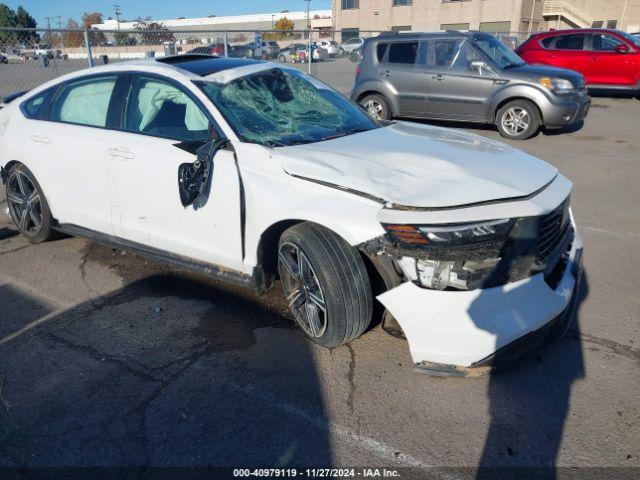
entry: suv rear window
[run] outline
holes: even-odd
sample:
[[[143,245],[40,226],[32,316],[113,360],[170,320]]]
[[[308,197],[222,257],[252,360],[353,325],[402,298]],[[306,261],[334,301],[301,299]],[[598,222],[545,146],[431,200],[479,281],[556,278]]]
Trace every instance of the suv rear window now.
[[[391,43],[389,46],[388,62],[390,63],[415,65],[418,47],[418,41],[414,42],[405,42]]]

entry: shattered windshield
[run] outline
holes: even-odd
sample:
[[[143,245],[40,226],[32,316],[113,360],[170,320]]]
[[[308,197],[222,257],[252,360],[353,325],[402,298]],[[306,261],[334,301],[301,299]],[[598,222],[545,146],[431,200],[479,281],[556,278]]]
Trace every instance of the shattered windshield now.
[[[321,83],[294,70],[274,68],[238,78],[227,83],[199,82],[199,86],[213,102],[241,140],[271,147],[287,146],[318,142],[373,129],[381,126],[358,107],[335,91]]]

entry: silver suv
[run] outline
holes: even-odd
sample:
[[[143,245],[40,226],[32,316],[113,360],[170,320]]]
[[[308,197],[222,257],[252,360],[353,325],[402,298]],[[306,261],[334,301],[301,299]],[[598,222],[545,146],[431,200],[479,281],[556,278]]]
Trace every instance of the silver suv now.
[[[488,123],[496,124],[503,137],[518,140],[526,139],[536,134],[542,126],[555,128],[564,127],[580,122],[587,116],[591,101],[587,93],[583,76],[571,70],[529,65],[510,49],[492,35],[479,32],[446,31],[433,33],[392,33],[365,40],[361,52],[355,84],[351,96],[375,118],[408,117]]]

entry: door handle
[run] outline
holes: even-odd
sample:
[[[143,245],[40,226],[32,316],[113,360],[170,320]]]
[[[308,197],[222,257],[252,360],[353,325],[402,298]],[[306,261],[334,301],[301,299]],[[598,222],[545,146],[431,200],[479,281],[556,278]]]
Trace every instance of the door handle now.
[[[49,137],[37,135],[31,135],[30,139],[34,142],[46,144],[51,143],[51,139]]]
[[[438,81],[442,81],[444,80],[444,76],[441,74],[437,74],[432,76],[432,79]]]
[[[391,76],[390,73],[390,71],[389,70],[385,70],[383,73],[383,76],[387,77]]]
[[[117,158],[124,159],[131,159],[135,158],[135,154],[129,151],[127,148],[123,147],[119,147],[115,148],[108,148],[108,152],[110,156]]]

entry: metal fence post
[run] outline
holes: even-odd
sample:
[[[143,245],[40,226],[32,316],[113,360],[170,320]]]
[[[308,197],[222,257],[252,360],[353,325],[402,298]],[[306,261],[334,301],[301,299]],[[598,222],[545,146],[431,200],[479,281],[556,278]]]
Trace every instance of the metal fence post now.
[[[308,59],[308,74],[311,75],[311,66],[313,53],[311,47],[311,30],[307,31],[308,39],[308,49],[307,53]]]
[[[228,33],[226,30],[224,33],[224,56],[227,57],[228,57]]]
[[[94,67],[94,63],[91,50],[91,46],[90,42],[89,31],[85,29],[84,33],[84,37],[85,45],[88,57],[88,63],[90,68]]]

